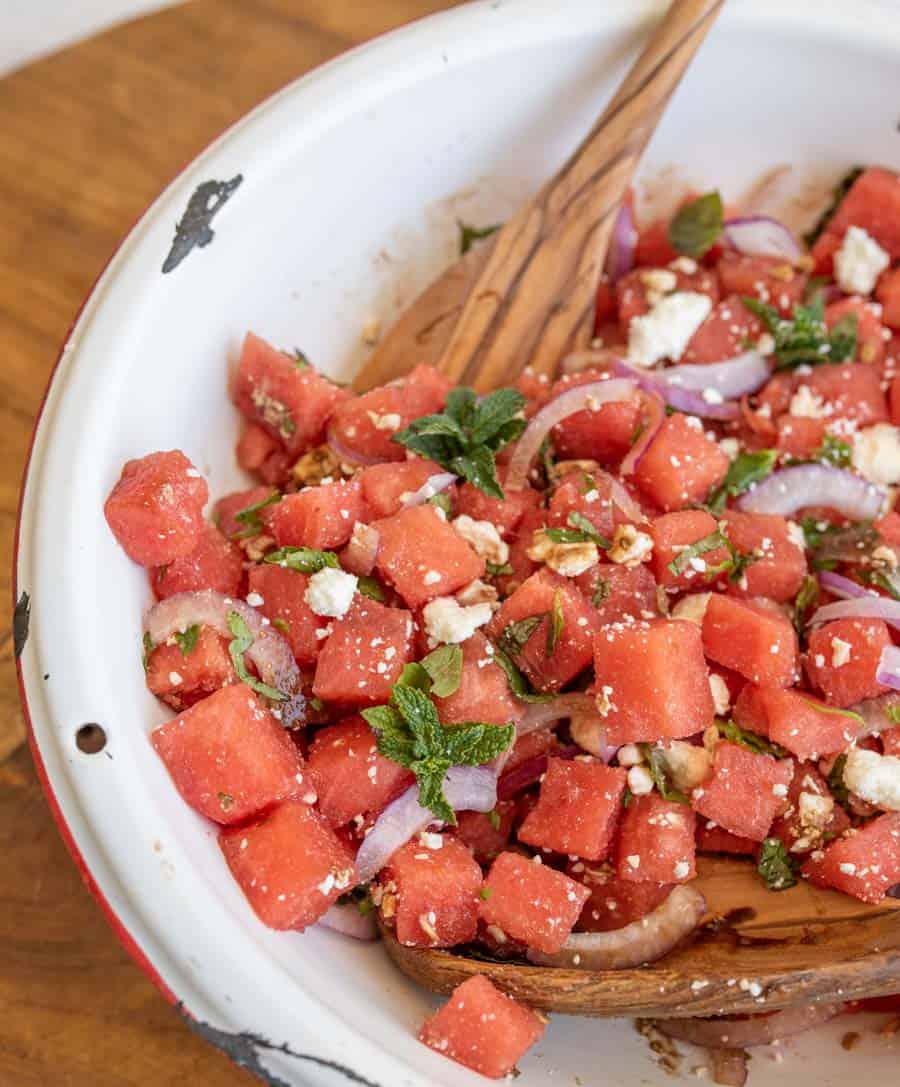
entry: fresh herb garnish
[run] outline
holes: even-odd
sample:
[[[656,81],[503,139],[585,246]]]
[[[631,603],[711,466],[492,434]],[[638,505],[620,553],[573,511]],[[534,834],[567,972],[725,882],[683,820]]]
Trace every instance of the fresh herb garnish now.
[[[650,774],[656,787],[663,799],[683,804],[690,804],[690,797],[672,787],[668,770],[662,750],[658,747],[649,743],[638,743],[638,748],[643,756]]]
[[[802,636],[805,630],[805,617],[810,608],[816,603],[819,595],[819,584],[816,578],[807,574],[804,578],[793,604],[792,612],[793,624],[799,636]]]
[[[299,348],[295,347],[293,350],[292,355],[295,365],[298,370],[304,370],[310,368],[311,364],[307,355]]]
[[[405,429],[394,435],[393,440],[416,453],[438,463],[449,471],[463,477],[492,498],[504,499],[504,495],[497,478],[495,455],[508,444],[519,437],[526,425],[523,413],[525,398],[515,389],[500,389],[479,400],[473,390],[466,388],[455,388],[448,395],[444,412],[416,419]]]
[[[611,595],[611,586],[608,580],[598,577],[592,596],[591,601],[594,607],[598,607]]]
[[[681,550],[672,561],[667,564],[668,569],[674,576],[680,576],[693,568],[693,560],[698,559],[702,555],[721,547],[728,548],[729,542],[720,529],[712,533]],[[719,574],[723,568],[730,568],[732,564],[730,559],[714,568],[702,571],[708,574]]]
[[[846,526],[840,526],[814,518],[808,517],[801,520],[800,524],[804,534],[807,549],[812,553],[810,565],[815,570],[832,569],[840,562],[857,565],[867,561],[875,547],[881,542],[881,538],[871,521],[862,521]]]
[[[628,808],[633,799],[633,795],[630,789],[626,786],[623,793],[622,798],[622,804],[623,808]]]
[[[499,831],[501,826],[501,816],[496,808],[487,813],[487,817],[490,824],[495,831]]]
[[[488,901],[492,894],[492,888],[484,886],[479,890],[479,897],[484,901]]]
[[[337,904],[343,906],[352,905],[356,905],[361,915],[366,916],[370,914],[375,908],[374,904],[371,898],[370,890],[368,884],[361,884],[352,890],[341,895],[337,900]]]
[[[551,610],[549,616],[546,644],[547,656],[553,656],[564,630],[565,620],[562,593],[558,588],[554,593]]]
[[[417,688],[395,685],[392,691],[391,704],[362,710],[362,714],[377,734],[377,747],[380,754],[413,771],[418,784],[420,803],[445,822],[456,826],[456,816],[443,793],[444,778],[449,768],[459,765],[478,766],[490,761],[508,749],[515,738],[515,727],[469,722],[452,725],[442,725],[435,707],[429,696]]]
[[[445,515],[449,517],[451,513],[451,496],[444,491],[426,500],[427,504],[432,505],[441,510]]]
[[[697,198],[681,208],[672,219],[668,232],[669,240],[676,251],[694,259],[700,259],[716,242],[722,234],[724,223],[723,203],[719,191],[713,191]]]
[[[383,603],[386,599],[386,593],[384,587],[378,579],[370,575],[361,575],[357,577],[357,589],[363,595],[369,598]]]
[[[273,626],[282,632],[286,634],[290,632],[290,627],[288,622],[283,617],[277,617],[271,620]]]
[[[788,889],[796,885],[797,881],[796,872],[798,865],[796,859],[791,857],[782,841],[777,838],[767,838],[762,842],[757,868],[768,889],[774,891],[780,891]]]
[[[543,620],[547,617],[545,613],[524,618],[510,623],[504,629],[499,640],[499,649],[513,657],[520,653],[529,639]]]
[[[852,463],[852,446],[847,442],[830,434],[826,434],[822,444],[813,455],[813,459],[842,468],[850,467]]]
[[[459,252],[461,256],[467,253],[475,242],[482,240],[492,235],[500,229],[502,224],[499,223],[480,228],[465,223],[461,220],[456,220],[459,232]]]
[[[142,661],[145,672],[149,666],[149,658],[156,647],[149,633],[145,631],[143,635],[142,644]]]
[[[754,484],[760,481],[770,474],[776,462],[778,455],[777,450],[763,450],[754,452],[741,452],[730,465],[724,480],[709,496],[706,503],[707,509],[714,515],[720,514],[724,509],[728,499],[743,494]]]
[[[192,652],[196,645],[200,632],[200,628],[199,624],[192,624],[183,631],[174,633],[174,640],[185,657]]]
[[[602,550],[608,550],[612,545],[610,540],[600,534],[593,523],[583,514],[575,509],[568,514],[567,520],[568,528],[544,528],[544,535],[554,543],[582,543],[589,542],[593,543]]]
[[[514,573],[513,566],[509,563],[499,564],[488,561],[486,563],[486,572],[488,576],[493,577],[511,575]]]
[[[448,697],[457,691],[461,683],[463,667],[463,650],[458,644],[441,646],[425,657],[419,662],[431,679],[431,693],[438,697]]]
[[[544,703],[552,700],[554,696],[551,692],[543,693],[535,692],[507,653],[497,646],[494,646],[493,660],[505,673],[511,691],[516,698],[527,703]]]
[[[227,615],[227,624],[233,637],[229,644],[229,653],[238,678],[258,694],[272,701],[286,701],[288,696],[283,692],[260,681],[250,674],[246,666],[244,655],[254,642],[254,638],[246,622],[238,612],[230,611]]]
[[[824,320],[824,302],[819,295],[809,305],[795,304],[791,319],[783,318],[776,308],[755,298],[742,297],[743,305],[761,320],[775,340],[774,356],[776,360],[776,370],[792,369],[798,366],[847,361],[855,357],[857,342],[857,318],[855,314],[846,314],[829,331]]]
[[[541,469],[544,479],[545,484],[548,488],[555,483],[557,478],[557,471],[555,461],[555,456],[549,435],[544,438],[539,448],[538,455],[538,463]]]
[[[860,580],[866,584],[880,589],[896,600],[900,600],[900,575],[897,570],[890,570],[876,569],[861,569],[858,573]]]
[[[235,514],[235,520],[245,527],[240,533],[236,534],[236,538],[244,538],[259,534],[265,527],[260,515],[260,511],[280,501],[282,496],[278,490],[274,490],[264,499],[248,506]]]
[[[785,758],[788,753],[783,748],[757,733],[743,729],[731,720],[718,720],[716,724],[719,732],[725,739],[746,748],[754,753],[768,755],[778,758]]]
[[[267,554],[263,561],[268,564],[278,565],[294,571],[306,574],[313,574],[325,568],[339,568],[338,556],[333,552],[314,549],[306,547],[296,547],[290,546],[278,549]]]
[[[863,172],[864,167],[858,166],[851,169],[838,183],[833,191],[830,203],[813,227],[804,236],[804,241],[808,247],[812,247],[819,237],[826,229],[840,204],[846,196],[852,186]]]
[[[900,724],[900,704],[896,704],[885,707],[884,713],[893,724]]]
[[[842,753],[835,760],[831,770],[827,777],[827,783],[834,800],[844,808],[848,808],[849,800],[849,791],[844,780],[844,772],[847,760],[847,753]]]

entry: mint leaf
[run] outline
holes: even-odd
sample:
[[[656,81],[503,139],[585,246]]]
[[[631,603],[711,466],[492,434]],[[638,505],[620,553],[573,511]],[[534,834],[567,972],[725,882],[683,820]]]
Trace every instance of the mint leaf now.
[[[286,701],[288,697],[285,693],[258,680],[249,673],[243,656],[253,644],[254,639],[244,618],[237,611],[229,611],[226,621],[233,638],[229,645],[229,653],[238,678],[258,694],[272,701]]]
[[[819,587],[818,580],[810,575],[805,575],[800,589],[794,601],[792,612],[793,623],[798,635],[802,636],[805,630],[805,615],[817,600],[819,595]]]
[[[184,657],[192,652],[196,645],[200,632],[200,626],[197,624],[192,624],[186,628],[185,632],[175,632],[174,639]]]
[[[267,554],[263,561],[268,564],[278,565],[288,569],[306,574],[312,574],[326,568],[339,568],[338,556],[333,552],[320,550],[304,547],[283,547]]]
[[[292,352],[291,355],[297,369],[302,370],[308,369],[312,366],[306,353],[299,348],[295,347]]]
[[[728,498],[736,497],[745,492],[754,484],[762,480],[770,474],[777,460],[778,454],[777,450],[763,450],[755,452],[741,452],[730,465],[724,480],[708,497],[705,507],[714,515],[719,515],[724,509]]]
[[[791,857],[782,841],[777,838],[766,838],[762,844],[757,867],[760,874],[769,890],[778,891],[789,889],[797,884],[796,871],[798,867],[797,861]]]
[[[831,793],[837,803],[846,809],[849,803],[849,791],[844,780],[844,775],[847,759],[846,753],[842,753],[837,757],[827,778],[827,782]]]
[[[539,693],[534,691],[524,676],[511,659],[500,647],[494,646],[493,660],[504,671],[511,691],[516,698],[527,703],[542,703],[550,701],[555,697],[552,693]]]
[[[463,650],[458,644],[441,646],[421,660],[420,664],[430,678],[432,695],[439,697],[448,697],[457,691],[461,683],[463,667]]]
[[[366,597],[383,603],[386,599],[386,593],[384,588],[378,579],[370,575],[361,575],[357,577],[357,590]]]
[[[858,565],[868,563],[872,552],[883,540],[871,521],[861,521],[845,526],[839,526],[816,518],[806,517],[800,523],[805,537],[807,549],[812,552],[811,565],[813,569],[832,569],[839,563]]]
[[[142,640],[142,661],[144,670],[147,671],[149,664],[149,658],[156,647],[149,633],[145,631]]]
[[[783,748],[757,733],[740,728],[733,720],[718,720],[716,724],[720,735],[724,738],[745,748],[755,753],[768,755],[778,758],[785,758],[788,753]]]
[[[444,743],[446,752],[452,765],[480,765],[489,762],[507,750],[515,739],[515,726],[511,725],[502,726],[472,722],[462,724],[444,726],[445,738]]]
[[[489,496],[500,500],[504,499],[504,493],[497,478],[494,455],[487,447],[472,447],[467,454],[459,456],[453,458],[449,465],[449,470],[462,477]]]
[[[598,607],[611,595],[611,586],[608,580],[598,577],[591,600],[594,607]]]
[[[235,514],[235,520],[246,527],[239,533],[235,534],[232,538],[242,539],[259,534],[265,527],[260,515],[262,510],[279,502],[283,495],[277,490],[273,490],[267,498],[246,507]]]
[[[272,625],[284,634],[288,634],[290,631],[289,623],[282,617],[277,617],[272,620]]]
[[[520,430],[524,429],[523,420],[518,418],[524,407],[522,394],[511,388],[497,390],[479,401],[474,408],[470,439],[475,444],[479,445],[492,443],[497,435],[502,435],[509,423],[514,422]]]
[[[471,248],[474,243],[492,235],[500,229],[502,224],[498,223],[481,228],[472,226],[458,219],[457,224],[459,232],[459,250],[460,256],[465,255]]]
[[[688,546],[678,553],[674,559],[666,565],[668,569],[674,576],[680,576],[692,568],[692,561],[707,553],[720,547],[728,547],[728,541],[720,530],[716,531]],[[720,568],[715,568],[702,571],[708,576],[721,572]],[[732,565],[729,560],[727,566]]]
[[[443,731],[436,709],[428,695],[416,687],[406,686],[396,686],[392,691],[392,701],[409,727],[415,739],[417,756],[421,757],[432,751],[440,751]]]
[[[552,606],[549,617],[546,644],[547,656],[553,656],[564,629],[565,619],[561,589],[557,589],[554,593]]]
[[[662,750],[658,747],[649,743],[642,743],[637,745],[646,763],[647,767],[656,787],[663,799],[674,802],[689,805],[691,802],[689,797],[674,788],[671,784],[668,770]]]
[[[678,211],[670,223],[668,233],[671,244],[679,253],[695,259],[701,258],[716,242],[722,234],[724,222],[723,202],[718,190],[706,194],[687,204]]]
[[[514,573],[513,566],[509,563],[499,564],[488,561],[486,563],[486,572],[487,576],[492,577],[511,575]]]
[[[544,613],[512,622],[505,627],[499,639],[499,649],[513,657],[519,654],[529,639],[546,616]]]
[[[741,299],[744,306],[761,320],[775,341],[776,370],[792,369],[798,366],[847,361],[855,356],[857,344],[857,319],[855,314],[848,314],[829,331],[824,322],[824,303],[820,294],[812,300],[809,305],[795,304],[791,319],[783,318],[776,308],[755,298],[745,297]]]
[[[855,182],[863,172],[864,168],[860,166],[856,166],[849,171],[838,183],[833,191],[829,205],[822,214],[814,226],[805,234],[803,239],[807,246],[811,248],[826,229],[837,209]]]
[[[419,662],[410,662],[405,665],[397,682],[400,686],[412,686],[427,692],[431,689],[431,678],[427,672]]]

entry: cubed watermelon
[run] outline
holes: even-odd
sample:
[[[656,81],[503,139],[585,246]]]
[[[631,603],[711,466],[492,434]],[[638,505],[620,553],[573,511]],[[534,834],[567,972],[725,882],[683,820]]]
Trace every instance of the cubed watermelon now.
[[[373,600],[357,596],[348,613],[341,619],[335,620],[318,656],[313,686],[314,695],[324,701],[350,706],[367,706],[387,702],[393,685],[410,659],[413,627],[410,612],[385,606]]]
[[[236,458],[240,467],[249,472],[256,472],[261,468],[272,454],[281,448],[279,441],[274,438],[264,429],[255,423],[244,421],[235,451]]]
[[[317,549],[333,550],[347,543],[357,521],[366,520],[361,482],[355,478],[306,488],[299,492],[285,496],[281,501],[264,511],[264,518],[279,546],[304,546]]]
[[[651,222],[639,232],[635,252],[635,262],[638,266],[647,267],[662,267],[677,259],[679,255],[672,245],[669,236],[670,219],[666,218],[660,218]]]
[[[230,493],[217,501],[214,508],[213,521],[224,535],[229,539],[240,538],[252,531],[247,524],[237,520],[237,515],[253,507],[257,507],[268,500],[277,499],[278,495],[272,486],[264,485],[242,491]]]
[[[301,666],[308,667],[315,663],[319,648],[317,630],[324,629],[325,622],[316,615],[306,602],[305,595],[309,580],[307,576],[275,564],[252,565],[249,574],[250,598],[288,642],[295,657]]]
[[[558,690],[585,669],[590,662],[592,653],[592,629],[596,622],[593,608],[569,580],[544,567],[530,577],[505,601],[486,628],[490,637],[507,648],[533,685],[541,690]],[[522,622],[539,616],[538,623],[522,627]]]
[[[433,698],[443,723],[456,723],[470,721],[501,725],[518,722],[523,716],[525,705],[512,696],[505,671],[494,661],[493,648],[482,633],[478,632],[462,643],[463,666],[459,686],[450,696]]]
[[[482,975],[474,975],[458,986],[446,1004],[426,1020],[419,1033],[419,1039],[435,1051],[489,1078],[499,1079],[510,1075],[523,1055],[544,1033],[544,1019],[498,990]]]
[[[530,859],[513,852],[503,852],[494,861],[486,879],[480,908],[481,920],[508,936],[540,951],[553,954],[562,947],[572,930],[590,893],[588,889],[566,875],[540,863],[540,858]]]
[[[485,813],[466,811],[457,813],[458,824],[456,830],[457,835],[472,851],[479,864],[487,865],[506,847],[510,839],[516,811],[516,803],[512,800],[499,800],[491,812]]]
[[[432,476],[445,472],[442,468],[433,462],[419,458],[413,458],[407,461],[378,464],[363,469],[359,474],[363,499],[368,516],[374,519],[388,517],[399,511],[403,505],[403,497],[417,492]]]
[[[601,629],[593,639],[597,697],[609,706],[605,716],[609,743],[616,746],[633,741],[653,741],[663,737],[680,738],[701,732],[713,722],[714,709],[699,628],[696,624],[681,620],[658,619],[630,624],[618,623]]]
[[[827,783],[812,762],[797,764],[788,794],[789,808],[775,820],[769,832],[770,836],[779,838],[792,855],[808,853],[820,846],[822,842],[843,834],[850,827],[850,820],[844,809],[834,799]]]
[[[485,494],[481,489],[468,482],[464,482],[458,489],[456,496],[456,514],[469,516],[475,520],[485,520],[493,523],[504,538],[510,539],[520,525],[525,514],[538,508],[541,498],[540,493],[527,486],[519,490],[504,490],[504,499],[498,499]],[[498,478],[502,487],[505,480],[505,470],[501,468],[498,472]]]
[[[715,746],[712,777],[692,792],[692,803],[696,812],[736,835],[758,841],[765,839],[776,816],[785,809],[789,786],[793,776],[793,765],[790,760],[779,760],[728,741],[721,741]]]
[[[900,756],[900,726],[882,731],[881,738],[884,755]]]
[[[852,185],[814,247],[813,254],[817,258],[823,250],[836,248],[836,242],[841,239],[851,225],[860,227],[876,240],[880,246],[888,251],[893,261],[900,258],[900,186],[895,172],[881,168],[871,167],[864,170]]]
[[[318,921],[337,899],[356,884],[354,855],[312,806],[300,800],[288,800],[258,822],[248,826],[230,828],[220,833],[219,844],[228,866],[260,920],[271,928],[281,930],[302,930]]]
[[[669,567],[684,550],[716,533],[719,527],[716,519],[703,510],[682,510],[653,519],[648,530],[654,542],[651,564],[657,582],[669,590],[688,589],[699,591],[703,585],[717,576],[722,566],[728,562],[730,557],[727,546],[722,544],[698,555],[690,563],[683,563],[684,569],[679,573],[673,573]]]
[[[737,582],[729,583],[729,592],[736,595],[752,597],[767,597],[779,602],[793,600],[802,585],[807,569],[804,546],[798,539],[798,532],[792,537],[788,520],[779,515],[726,511],[723,516],[725,530],[734,549],[742,556],[753,556],[753,560],[745,568],[742,576]]]
[[[743,254],[727,250],[718,263],[717,270],[724,294],[752,297],[774,305],[784,317],[791,317],[795,304],[803,300],[808,277],[782,258]]]
[[[893,642],[885,621],[872,619],[840,619],[823,625],[813,631],[809,638],[805,665],[811,684],[819,690],[827,703],[843,708],[851,706],[864,699],[875,697],[889,689],[876,680],[881,652]]]
[[[178,644],[166,644],[158,646],[150,653],[147,660],[146,679],[149,690],[179,712],[222,687],[238,681],[228,650],[228,642],[210,628],[204,626],[199,629],[197,640],[189,652],[184,653]]]
[[[845,419],[856,423],[860,428],[889,420],[886,395],[881,386],[881,379],[878,367],[850,363],[817,365],[808,376],[803,378],[803,385],[808,386],[813,396],[820,398],[828,413],[829,420]]]
[[[413,775],[408,770],[377,752],[375,733],[361,716],[354,716],[319,730],[310,744],[308,755],[308,771],[314,781],[320,811],[331,826],[337,828],[345,825],[358,816],[377,815],[395,798],[413,783]]]
[[[147,567],[160,566],[187,555],[196,547],[204,531],[203,508],[209,497],[207,483],[183,452],[173,450],[153,453],[125,463],[119,479],[106,499],[104,511],[108,525],[122,548],[134,562]]]
[[[748,683],[741,692],[734,707],[734,719],[741,727],[760,732],[801,759],[814,759],[842,751],[857,738],[861,723],[859,718],[843,713],[823,703],[804,692],[776,687],[758,687]]]
[[[185,801],[202,814],[219,823],[226,824],[241,822],[284,799],[304,792],[308,787],[300,754],[288,735],[253,691],[242,683],[224,687],[154,730],[151,736],[152,743]]]
[[[380,880],[385,890],[381,909],[385,920],[393,923],[398,941],[405,946],[432,947],[449,947],[473,940],[477,934],[482,873],[469,848],[455,836],[447,834],[422,833],[412,839],[394,853]]]
[[[855,358],[861,362],[880,367],[885,357],[886,349],[886,332],[881,320],[880,307],[858,297],[851,297],[830,304],[825,310],[825,322],[827,327],[831,328],[849,314],[856,318],[857,348]],[[865,389],[871,389],[871,383],[867,383]],[[877,397],[874,402],[878,404]]]
[[[436,507],[426,504],[402,510],[391,517],[374,522],[373,527],[379,532],[380,544],[376,561],[376,568],[381,577],[393,587],[410,607],[417,608],[438,597],[451,595],[485,573],[485,562],[463,538],[441,516]]]
[[[748,838],[736,835],[720,827],[712,821],[698,819],[696,833],[696,843],[698,852],[709,853],[720,853],[736,856],[754,856],[759,848],[759,843]]]
[[[552,435],[553,449],[558,459],[591,459],[603,464],[616,464],[624,457],[632,444],[635,431],[640,422],[641,408],[636,399],[601,404],[596,410],[584,410],[570,415],[554,428]],[[569,389],[600,380],[600,371],[591,369],[564,376],[553,385],[550,396],[551,400]]]
[[[823,851],[815,851],[803,866],[803,873],[814,885],[833,888],[868,903],[877,903],[883,900],[889,889],[900,882],[900,813],[894,812],[879,816],[859,829],[851,830],[846,837],[836,840]]]
[[[548,507],[548,524],[554,527],[571,528],[570,516],[574,513],[583,517],[593,525],[602,536],[611,537],[616,526],[630,522],[618,505],[613,502],[611,477],[603,472],[590,473],[582,470],[576,470],[567,473],[555,488]]]
[[[655,793],[632,799],[625,811],[620,824],[616,845],[616,871],[619,878],[625,882],[684,883],[696,876],[695,814],[687,805],[664,799]]]
[[[799,459],[810,459],[822,446],[826,437],[826,420],[789,414],[780,416],[776,421],[777,435],[777,447],[779,451]]]
[[[635,471],[635,479],[641,490],[662,510],[668,512],[703,502],[711,489],[721,483],[729,469],[729,459],[715,441],[706,436],[702,428],[695,428],[684,414],[676,413],[666,418],[649,447],[640,460]]]
[[[885,272],[880,278],[876,290],[876,298],[882,307],[882,322],[891,329],[900,329],[900,266]]]
[[[759,685],[789,686],[796,680],[798,647],[796,633],[791,623],[775,605],[766,606],[766,602],[743,600],[713,592],[708,603],[702,625],[703,647],[707,657]]]
[[[151,573],[151,583],[155,594],[160,600],[181,592],[211,589],[229,596],[237,596],[243,579],[243,555],[239,548],[225,537],[214,525],[205,523],[200,532],[195,546],[190,553],[167,564],[154,568]]]
[[[579,861],[568,865],[567,873],[588,888],[592,894],[584,906],[575,930],[586,932],[616,930],[642,918],[653,911],[666,900],[674,887],[672,883],[635,882],[619,879],[611,865],[589,866]]]
[[[764,331],[763,323],[744,306],[739,295],[729,295],[716,305],[710,314],[697,330],[685,349],[682,361],[689,364],[706,364],[720,362],[737,356],[748,350],[748,344],[756,344]]]
[[[625,769],[608,767],[598,760],[584,757],[573,760],[550,758],[540,789],[538,804],[528,815],[518,830],[518,839],[532,846],[594,861],[607,857],[621,809],[627,776]]]
[[[621,564],[607,563],[598,563],[574,579],[576,585],[586,598],[592,602],[596,612],[595,626],[602,626],[622,621],[650,618],[658,614],[657,585],[649,566],[644,564],[629,567]]]
[[[294,454],[321,442],[324,436],[326,422],[337,406],[348,399],[350,394],[321,375],[310,365],[277,350],[252,333],[248,333],[244,341],[234,387],[234,401],[245,417],[265,430]]]
[[[539,507],[525,513],[509,546],[508,566],[512,569],[512,574],[500,576],[496,581],[501,592],[507,595],[512,594],[538,567],[538,563],[528,556],[528,552],[532,547],[535,532],[547,526],[547,511]]]

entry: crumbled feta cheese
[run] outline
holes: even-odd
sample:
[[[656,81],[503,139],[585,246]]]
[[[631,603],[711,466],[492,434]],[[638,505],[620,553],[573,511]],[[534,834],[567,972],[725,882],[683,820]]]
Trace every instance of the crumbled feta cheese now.
[[[701,395],[703,399],[707,404],[714,405],[719,405],[724,403],[724,396],[719,390],[714,387],[710,386],[703,389]]]
[[[626,861],[630,868],[636,870],[640,867],[641,859],[639,855],[633,854],[626,857]]]
[[[788,796],[788,786],[783,783],[777,783],[772,786],[772,794],[777,797],[782,798]]]
[[[829,822],[834,812],[835,800],[830,796],[825,796],[803,790],[800,794],[798,801],[798,811],[801,826],[806,830],[822,831]]]
[[[673,608],[671,614],[671,618],[689,621],[698,625],[702,625],[707,607],[712,593],[697,593],[684,596]]]
[[[674,867],[674,876],[676,881],[680,881],[686,879],[690,872],[690,862],[682,860],[677,862]]]
[[[731,437],[725,437],[720,440],[718,444],[721,451],[731,460],[735,460],[740,452],[740,446],[737,438]]]
[[[838,637],[831,638],[832,656],[831,663],[834,668],[840,668],[850,660],[852,647],[850,643]]]
[[[634,767],[640,765],[643,761],[643,757],[638,747],[634,744],[625,744],[618,749],[617,756],[618,762],[621,767],[628,768]]]
[[[608,553],[608,557],[612,562],[629,567],[635,567],[648,560],[653,550],[653,539],[647,534],[638,530],[634,525],[627,524],[616,526],[611,547]]]
[[[879,423],[857,432],[853,443],[852,462],[854,469],[871,482],[878,485],[891,485],[900,482],[900,429],[888,423]]]
[[[647,314],[632,318],[628,332],[628,359],[637,365],[650,366],[663,359],[679,360],[697,329],[710,313],[712,304],[708,295],[687,291],[667,295],[659,300]]]
[[[566,577],[576,577],[599,562],[599,552],[596,544],[590,541],[566,543],[557,543],[550,539],[543,529],[534,532],[532,545],[527,552],[527,556],[537,562],[543,562],[552,569]]]
[[[848,752],[843,774],[845,784],[850,791],[879,808],[889,811],[900,811],[900,757],[879,755],[875,752],[853,747]]]
[[[641,281],[646,290],[648,304],[652,306],[664,296],[675,291],[678,283],[677,277],[672,271],[665,269],[647,269],[640,274]]]
[[[350,607],[357,588],[357,580],[356,576],[335,568],[327,567],[312,575],[309,579],[304,599],[314,613],[321,616],[341,618],[346,614]]]
[[[397,431],[401,426],[403,421],[401,415],[396,413],[391,413],[379,414],[370,410],[366,413],[376,430],[383,431]]]
[[[433,643],[454,644],[466,641],[480,627],[487,623],[492,617],[492,607],[488,602],[469,606],[462,606],[454,597],[439,597],[427,604],[423,611],[426,634]]]
[[[764,356],[771,355],[774,351],[776,346],[774,337],[770,333],[766,332],[759,337],[757,344],[757,350]]]
[[[807,385],[800,385],[792,397],[789,406],[789,414],[796,417],[815,418],[825,418],[828,413],[822,397],[816,393]]]
[[[451,522],[452,526],[461,537],[468,542],[478,555],[495,564],[502,565],[508,561],[509,555],[509,546],[502,538],[496,526],[488,520],[476,520],[465,514],[457,517]]]
[[[258,592],[249,592],[246,598],[246,603],[253,607],[258,607],[264,605],[264,599]]]
[[[720,716],[724,716],[727,712],[730,706],[730,693],[727,685],[721,675],[714,673],[710,673],[709,678],[709,686],[713,701],[715,713]]]
[[[680,256],[669,263],[669,268],[674,271],[683,273],[687,275],[694,275],[698,270],[698,263],[693,259],[686,256]]]
[[[176,671],[171,671],[168,676],[170,685],[175,686],[180,685],[183,681],[183,677]]]
[[[627,778],[628,786],[633,795],[638,796],[647,795],[653,791],[654,785],[653,779],[649,771],[642,765],[632,766],[628,771]]]
[[[873,291],[879,277],[890,264],[890,255],[861,227],[851,226],[847,231],[840,247],[834,255],[834,267],[836,280],[843,291],[850,294],[868,295]]]

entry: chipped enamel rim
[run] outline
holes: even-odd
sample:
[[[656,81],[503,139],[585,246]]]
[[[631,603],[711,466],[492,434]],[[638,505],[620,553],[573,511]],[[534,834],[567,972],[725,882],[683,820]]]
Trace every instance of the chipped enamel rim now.
[[[86,719],[77,701],[75,665],[103,658],[102,638],[80,645],[77,627],[56,631],[53,594],[91,556],[78,557],[78,526],[63,525],[56,540],[64,554],[58,574],[46,561],[46,525],[55,477],[70,450],[60,451],[59,437],[89,382],[115,384],[116,366],[88,369],[89,349],[125,311],[109,312],[124,298],[142,299],[141,281],[156,275],[172,241],[172,228],[200,183],[237,176],[261,149],[275,145],[286,133],[308,142],[389,96],[445,72],[553,40],[560,44],[581,35],[619,32],[664,6],[651,0],[610,0],[600,12],[590,0],[573,0],[562,12],[556,0],[488,0],[424,20],[335,60],[273,97],[236,125],[182,173],[146,213],[111,260],[82,309],[57,360],[37,422],[26,471],[15,542],[14,600],[26,591],[33,598],[32,631],[16,664],[35,765],[58,825],[81,872],[124,946],[167,998],[189,1017],[196,1030],[249,1069],[276,1082],[330,1087],[345,1082],[411,1087],[484,1082],[417,1047],[410,1034],[408,1052],[401,1057],[378,1038],[351,1025],[339,1010],[298,986],[276,961],[264,938],[251,939],[229,910],[217,909],[209,888],[198,880],[193,913],[185,913],[163,878],[140,871],[113,848],[110,828],[91,817],[93,764],[74,748],[74,730]],[[850,41],[871,53],[900,52],[898,29],[873,16],[890,14],[890,5],[861,0],[851,10],[840,0],[797,0],[790,6],[765,0],[735,1],[726,18],[738,27],[776,26],[794,34],[813,25],[817,42]],[[123,809],[122,820],[132,820],[136,843],[167,830],[154,826],[154,807],[148,803],[146,813]],[[117,768],[125,791],[141,790],[127,749]],[[211,229],[224,234],[237,215],[238,197],[220,213]],[[195,945],[188,955],[173,917],[183,923]],[[41,679],[45,670],[63,674],[62,691]],[[272,1007],[274,994],[290,996],[290,1008]],[[386,999],[402,1006],[399,980]],[[291,1057],[278,1056],[283,1040],[290,1038]],[[553,1082],[533,1076],[530,1066],[524,1083]],[[72,662],[58,658],[68,645]],[[646,1069],[632,1069],[636,1080]]]

